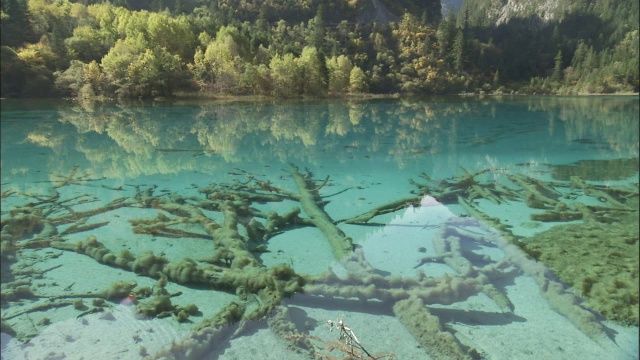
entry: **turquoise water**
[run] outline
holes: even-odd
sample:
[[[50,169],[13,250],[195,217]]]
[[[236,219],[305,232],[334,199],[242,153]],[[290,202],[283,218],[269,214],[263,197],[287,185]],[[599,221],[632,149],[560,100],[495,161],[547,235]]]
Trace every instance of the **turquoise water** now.
[[[146,103],[2,100],[2,280],[3,358],[83,358],[125,359],[146,358],[301,358],[366,354],[405,359],[440,358],[540,359],[591,358],[637,358],[637,286],[637,259],[638,239],[636,222],[638,211],[638,97],[547,98],[481,99],[460,98],[356,101],[228,102],[171,101]],[[606,230],[619,223],[628,233],[609,232],[623,258],[605,258],[597,267],[633,263],[619,271],[627,277],[612,279],[599,272],[570,271],[591,261],[572,258],[557,275],[544,260],[575,249],[518,246],[571,224]],[[598,305],[598,296],[615,280],[620,293],[615,304]],[[587,239],[598,239],[598,229],[576,237],[595,253]],[[351,330],[331,329],[326,320],[341,320]],[[555,216],[543,221],[539,214]]]

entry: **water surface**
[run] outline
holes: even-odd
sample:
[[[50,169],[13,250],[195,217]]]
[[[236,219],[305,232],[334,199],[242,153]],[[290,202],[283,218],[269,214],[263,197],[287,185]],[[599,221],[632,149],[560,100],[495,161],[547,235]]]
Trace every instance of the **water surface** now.
[[[3,358],[77,357],[132,358],[295,358],[356,353],[408,359],[430,358],[550,359],[581,358],[637,358],[638,290],[638,97],[543,98],[483,99],[460,98],[356,101],[228,102],[181,101],[142,103],[2,100],[2,276]],[[326,320],[343,321],[351,330],[331,329]]]

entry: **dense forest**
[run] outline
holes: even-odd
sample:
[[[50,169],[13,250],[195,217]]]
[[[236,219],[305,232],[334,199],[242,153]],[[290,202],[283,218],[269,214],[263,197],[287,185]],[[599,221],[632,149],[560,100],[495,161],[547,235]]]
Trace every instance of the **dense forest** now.
[[[259,95],[282,97],[309,96],[338,96],[363,93],[442,94],[474,93],[571,94],[639,92],[639,12],[637,0],[562,0],[550,2],[546,0],[521,0],[516,7],[508,7],[513,1],[466,0],[457,12],[442,10],[440,0],[148,0],[1,0],[1,97],[42,97],[61,96],[84,97],[154,97],[180,94]]]

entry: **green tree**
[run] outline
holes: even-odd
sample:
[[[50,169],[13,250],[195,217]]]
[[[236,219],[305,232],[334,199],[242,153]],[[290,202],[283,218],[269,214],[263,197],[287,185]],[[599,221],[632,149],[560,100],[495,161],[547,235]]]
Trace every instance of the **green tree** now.
[[[131,97],[169,96],[178,87],[185,84],[186,75],[183,62],[178,55],[171,54],[165,47],[150,47],[141,33],[137,38],[127,38],[123,40],[118,40],[114,46],[102,60],[102,66],[107,82],[118,96]]]
[[[0,49],[0,96],[5,97],[18,97],[22,94],[22,90],[27,74],[26,66],[15,51],[14,49],[8,46],[2,46]]]
[[[33,44],[28,44],[17,51],[17,55],[24,67],[24,83],[20,85],[20,97],[50,97],[55,95],[54,88],[54,80],[53,71],[58,60],[58,56],[50,46],[45,37],[40,42]]]
[[[325,94],[326,86],[323,73],[323,66],[325,65],[321,60],[318,50],[312,46],[303,47],[302,53],[296,61],[301,74],[301,79],[302,91],[304,95],[319,96]]]
[[[246,64],[245,70],[240,78],[240,87],[243,91],[245,93],[256,95],[267,95],[271,94],[273,90],[271,80],[271,75],[268,66],[264,64],[255,65],[251,64]]]
[[[136,61],[142,50],[146,48],[146,44],[140,44],[135,38],[119,39],[115,44],[103,58],[101,62],[101,66],[104,72],[107,84],[115,92],[123,96],[127,96],[130,88],[129,80],[127,71],[130,64]]]
[[[115,44],[115,40],[109,33],[95,29],[91,26],[87,25],[80,25],[73,30],[73,36],[66,39],[64,42],[72,58],[78,59],[84,62],[89,62],[93,60],[99,60],[108,53],[109,49]]]
[[[436,35],[437,34],[438,47],[439,51],[439,56],[441,59],[445,59],[449,57],[451,47],[452,47],[454,38],[456,34],[456,22],[455,17],[452,11],[450,11],[448,17],[440,21]]]
[[[146,40],[148,37],[148,31],[147,27],[149,24],[149,17],[152,13],[145,10],[139,11],[130,11],[124,8],[115,8],[115,15],[114,28],[117,32],[120,38],[136,38],[140,36],[144,36]]]
[[[27,5],[27,0],[3,0],[0,4],[1,11],[0,26],[0,36],[2,46],[18,47],[24,43],[32,40],[33,33],[30,24],[30,14]]]
[[[185,13],[186,9],[185,8],[185,0],[175,0],[174,3],[174,9],[173,14],[177,15],[181,15]]]
[[[171,96],[174,90],[184,84],[185,78],[184,65],[179,56],[170,53],[164,48],[154,47],[156,48],[146,50],[145,53],[139,56],[136,62],[130,65],[128,72],[129,79],[133,86],[134,95],[143,97],[150,96]]]
[[[372,32],[373,38],[373,42],[372,40],[374,50],[378,53],[384,53],[388,51],[388,47],[387,42],[385,38],[381,33],[377,32]]]
[[[459,71],[460,71],[466,68],[470,61],[471,51],[471,37],[469,29],[469,9],[465,7],[461,22],[461,27],[457,31],[452,50],[454,62],[454,68]]]
[[[106,77],[100,66],[96,61],[92,61],[84,66],[84,85],[82,89],[81,87],[81,92],[80,96],[87,95],[105,95],[105,91],[108,87],[108,84],[106,80]]]
[[[255,52],[259,48],[262,46],[264,48],[268,47],[271,42],[271,30],[268,22],[265,17],[264,12],[260,12],[260,16],[256,21],[255,26],[250,30],[249,49],[251,52]]]
[[[454,64],[454,68],[459,71],[465,67],[466,63],[467,54],[466,53],[466,42],[465,38],[464,31],[458,30],[453,44],[452,51],[453,58]]]
[[[271,71],[271,75],[273,86],[273,94],[280,97],[291,97],[298,96],[302,93],[301,78],[301,71],[293,54],[289,53],[281,56],[279,55],[273,57],[270,62],[269,67]]]
[[[163,13],[153,13],[148,16],[146,30],[148,34],[149,43],[161,48],[166,48],[170,53],[178,55],[184,61],[188,61],[193,58],[196,39],[194,34],[191,29],[189,22],[185,16],[180,16],[175,18]]]
[[[71,60],[69,68],[57,75],[55,81],[55,86],[61,94],[69,95],[74,97],[78,96],[81,89],[85,84],[85,79],[84,68],[85,64],[77,60]]]
[[[199,6],[194,9],[191,13],[187,15],[190,23],[192,27],[194,34],[198,34],[204,32],[211,34],[215,34],[218,30],[222,23],[219,17],[219,13],[213,10],[212,10],[210,6]]]
[[[48,38],[49,45],[57,54],[61,62],[58,66],[67,66],[65,39],[72,36],[73,30],[77,25],[77,19],[72,16],[75,8],[84,6],[77,4],[73,4],[67,0],[50,1],[44,0],[29,0],[29,11],[31,15],[31,23],[35,33],[38,38],[45,36]]]
[[[349,87],[351,93],[365,93],[368,91],[368,87],[366,77],[364,73],[360,67],[354,66],[350,74],[350,89]]]
[[[192,69],[196,80],[200,85],[201,89],[206,89],[221,93],[234,93],[238,91],[238,82],[241,74],[244,61],[240,56],[240,49],[235,39],[239,36],[236,28],[230,27],[222,27],[218,33],[215,40],[211,40],[207,45],[205,51],[197,50],[194,56],[194,62]]]
[[[330,93],[343,93],[349,91],[350,77],[353,66],[348,57],[344,55],[336,56],[332,57],[327,60],[327,66],[329,73],[329,83],[328,88]]]
[[[163,10],[163,1],[161,0],[151,0],[151,10],[155,12],[159,12]]]
[[[307,42],[309,45],[321,50],[324,48],[325,29],[324,22],[324,7],[321,3],[318,7],[316,14],[314,18],[309,20],[308,25],[308,34]]]
[[[562,51],[558,50],[557,54],[555,57],[555,64],[553,72],[551,78],[554,82],[559,82],[562,80],[563,70],[563,66]]]

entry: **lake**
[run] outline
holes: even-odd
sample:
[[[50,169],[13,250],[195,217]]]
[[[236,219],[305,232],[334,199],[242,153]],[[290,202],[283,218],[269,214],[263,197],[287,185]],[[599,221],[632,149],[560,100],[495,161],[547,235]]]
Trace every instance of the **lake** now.
[[[638,206],[639,97],[584,97],[447,98],[261,102],[174,100],[142,102],[71,100],[2,100],[2,357],[8,359],[210,359],[301,359],[312,358],[479,359],[638,359]]]

